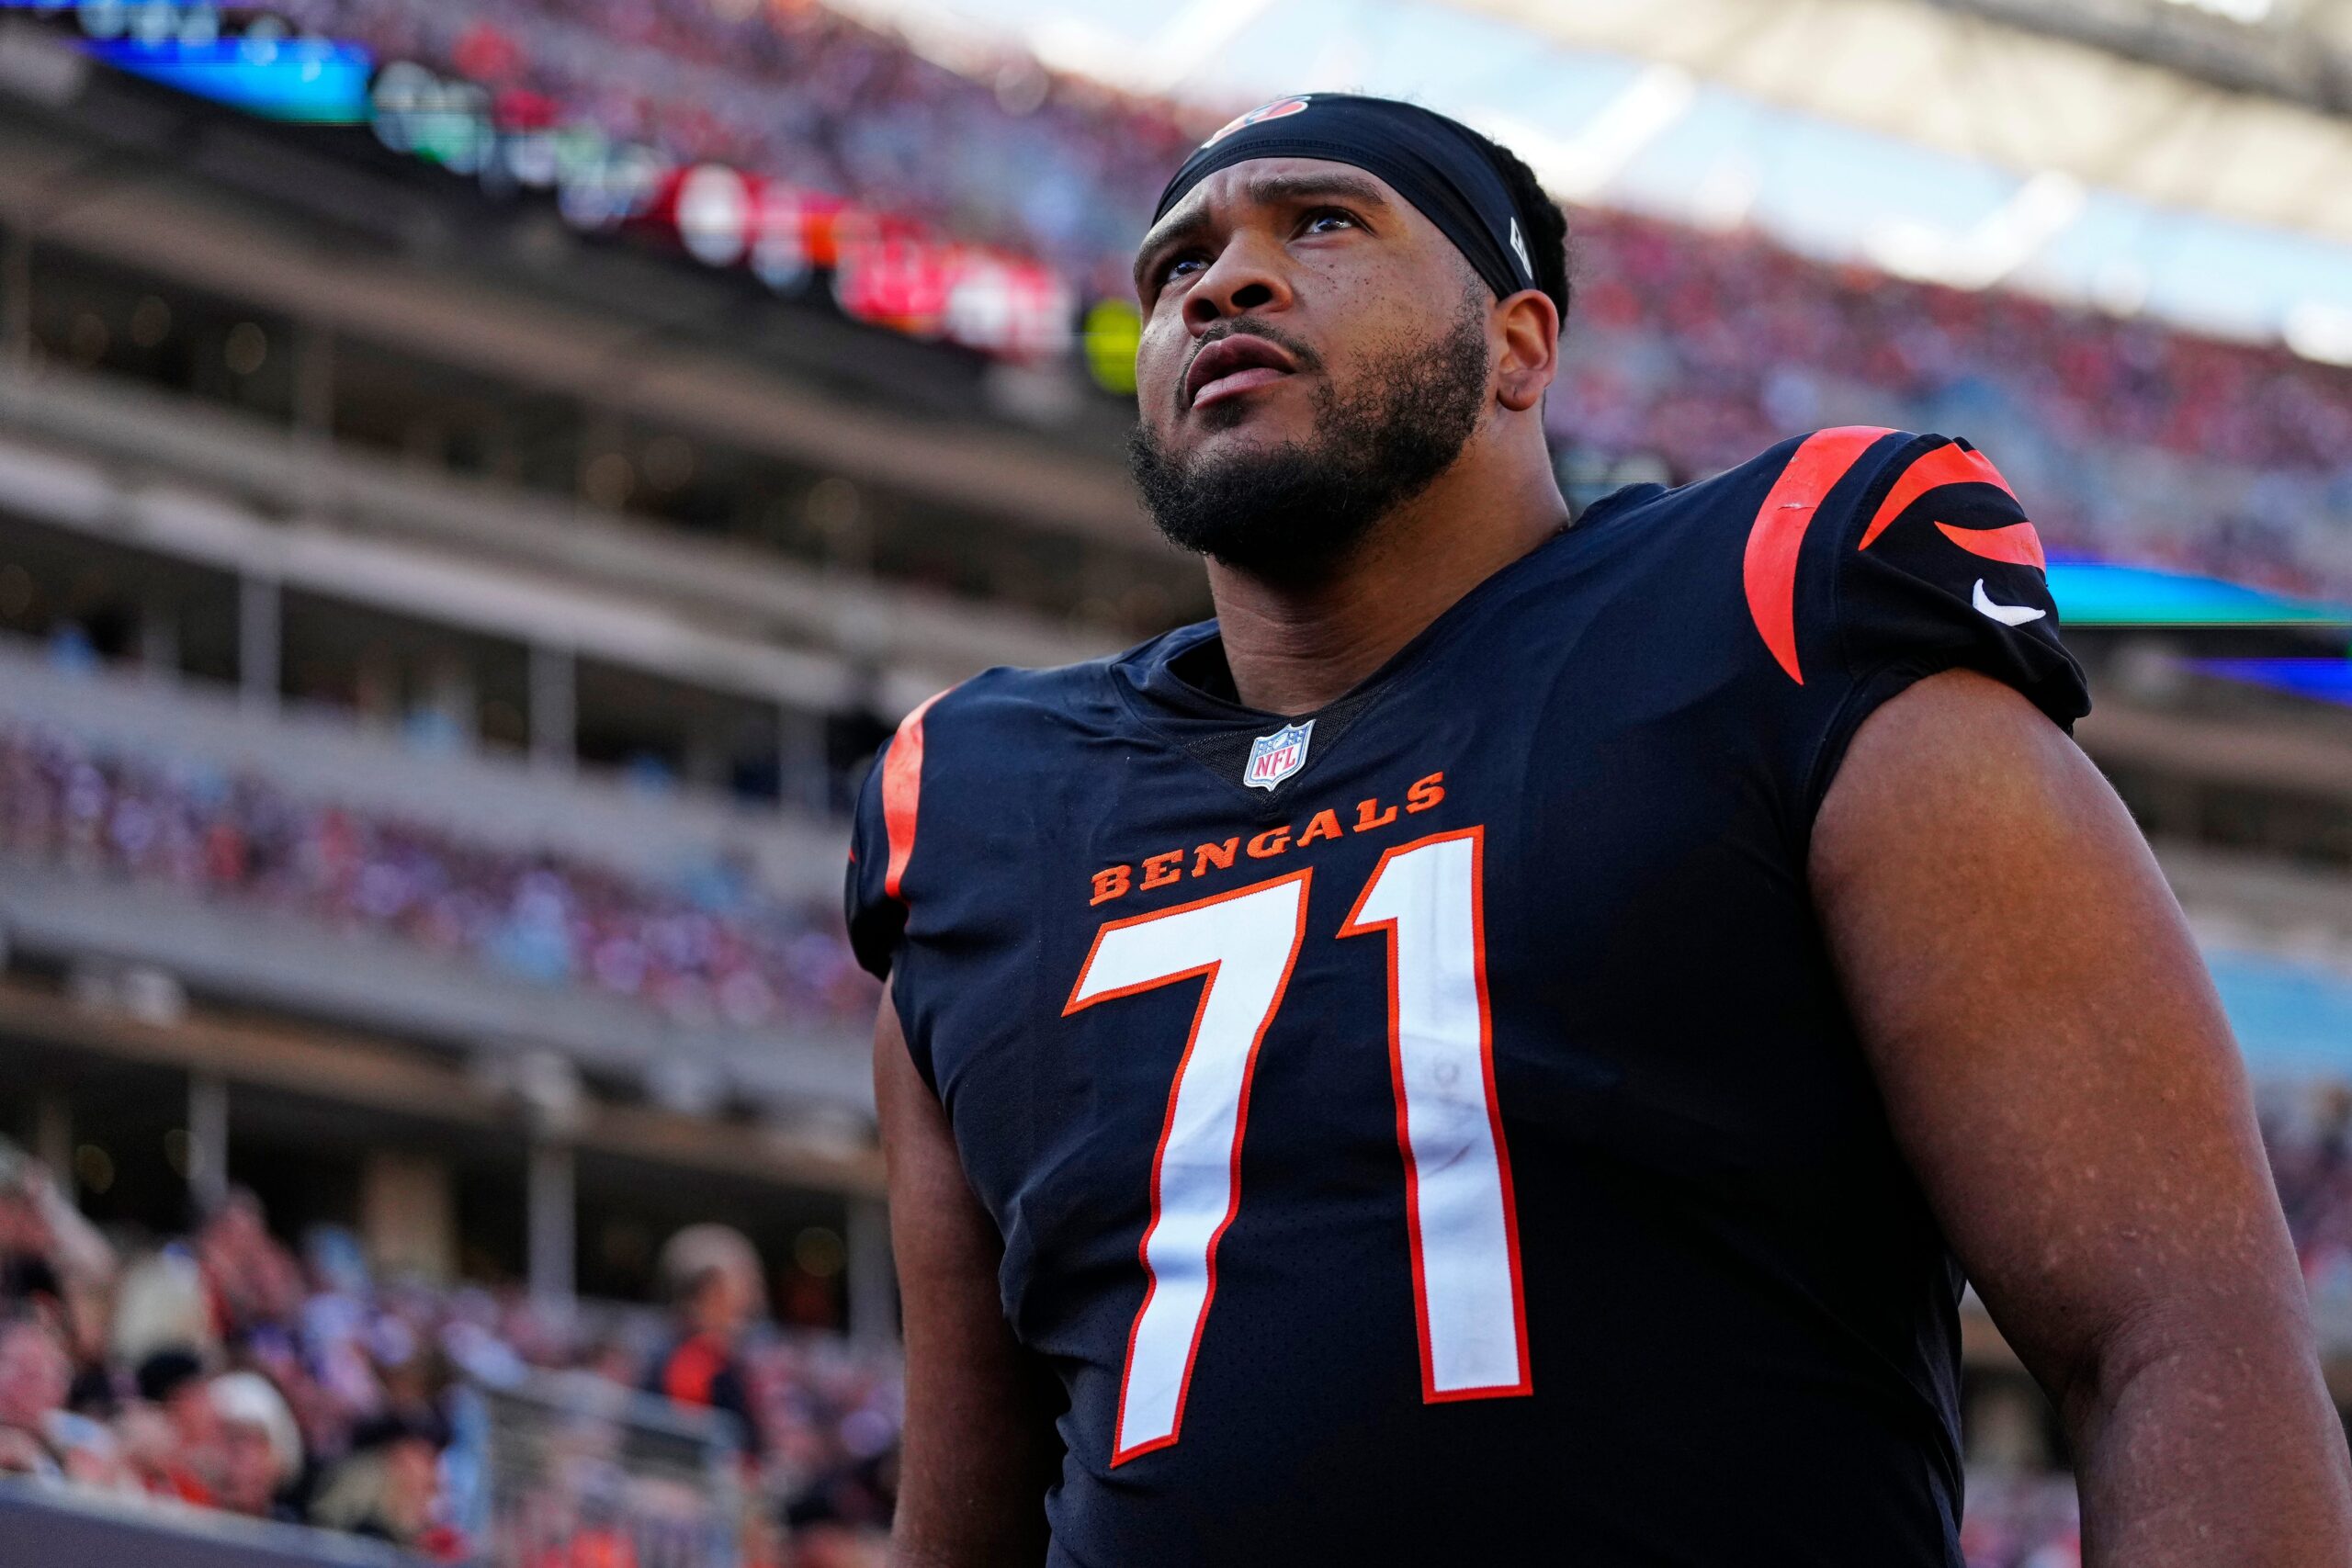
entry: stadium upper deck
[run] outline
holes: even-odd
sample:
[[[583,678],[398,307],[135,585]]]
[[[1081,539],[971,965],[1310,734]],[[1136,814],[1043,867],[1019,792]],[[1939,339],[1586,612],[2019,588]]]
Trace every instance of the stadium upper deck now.
[[[1660,455],[1677,475],[1706,472],[1793,428],[1849,416],[1965,429],[2018,473],[2052,533],[2075,547],[2206,567],[2304,589],[2352,584],[2345,457],[2352,447],[2352,375],[2246,344],[2222,343],[2006,293],[1935,288],[1809,262],[1752,235],[1713,236],[1598,209],[1579,216],[1588,299],[1585,343],[1554,416],[1561,444],[1611,459]],[[849,198],[933,226],[931,252],[973,237],[1043,257],[1087,295],[1122,296],[1126,250],[1178,132],[1173,110],[1037,72],[1003,91],[950,72],[819,7],[738,21],[702,5],[629,6],[513,0],[457,6],[354,6],[307,0],[301,17],[364,39],[390,61],[420,61],[476,90],[419,108],[413,79],[377,97],[378,131],[416,146],[418,118],[463,121],[479,145],[459,160],[510,186],[534,160],[553,160],[566,197],[642,153],[655,168],[731,163],[751,174],[706,200],[690,179],[639,176],[635,201],[707,258],[744,258],[797,291],[828,258],[842,305],[925,330],[957,332],[953,319],[924,320],[905,273],[924,245],[860,238],[822,204]],[[1057,506],[1048,492],[1028,508],[1045,522],[1134,529],[1133,511],[1111,484]],[[1049,369],[995,380],[1001,400],[1052,423],[1080,413]],[[571,483],[580,471],[559,441],[540,443],[539,462]],[[1099,461],[1109,446],[1098,410],[1078,446]],[[654,502],[626,457],[605,473]]]
[[[2251,344],[2225,343],[2006,292],[1935,287],[1808,261],[1752,234],[1714,235],[1596,209],[1579,215],[1580,270],[1594,285],[1587,321],[1605,341],[1572,361],[1571,395],[1555,400],[1555,435],[1612,457],[1660,454],[1683,476],[1731,463],[1781,434],[1860,409],[1924,425],[1962,425],[2023,473],[2050,531],[2076,547],[2224,569],[2273,582],[2352,592],[2351,374]],[[1127,256],[1163,173],[1206,124],[1200,111],[1125,96],[1009,60],[987,82],[926,61],[890,39],[813,6],[779,12],[601,0],[469,0],[462,6],[301,0],[301,21],[481,86],[489,132],[569,126],[674,164],[731,164],[763,179],[735,220],[756,231],[763,199],[788,206],[805,235],[808,197],[830,194],[1046,261],[1088,298],[1124,298]]]

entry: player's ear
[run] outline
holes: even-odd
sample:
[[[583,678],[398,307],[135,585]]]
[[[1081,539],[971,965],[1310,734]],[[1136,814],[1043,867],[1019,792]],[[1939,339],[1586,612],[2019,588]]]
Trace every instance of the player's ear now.
[[[1501,355],[1497,369],[1497,397],[1504,407],[1515,412],[1537,408],[1556,373],[1560,321],[1555,302],[1541,290],[1529,288],[1496,303],[1492,321],[1501,339]]]

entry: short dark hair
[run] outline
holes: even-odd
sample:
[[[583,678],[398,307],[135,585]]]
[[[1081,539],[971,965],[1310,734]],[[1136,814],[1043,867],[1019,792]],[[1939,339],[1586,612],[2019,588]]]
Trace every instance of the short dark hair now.
[[[141,1362],[135,1372],[135,1381],[141,1398],[153,1404],[164,1404],[189,1384],[201,1382],[205,1377],[203,1362],[196,1349],[175,1346],[156,1350]]]
[[[1537,287],[1555,302],[1564,326],[1569,316],[1574,293],[1568,263],[1567,220],[1563,210],[1550,197],[1528,164],[1510,149],[1473,130],[1487,149],[1528,231],[1526,235]]]

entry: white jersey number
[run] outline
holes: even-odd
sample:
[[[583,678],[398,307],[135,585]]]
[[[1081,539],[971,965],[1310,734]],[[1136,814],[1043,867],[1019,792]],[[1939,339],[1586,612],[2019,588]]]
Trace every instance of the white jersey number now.
[[[1494,1101],[1481,893],[1482,829],[1473,828],[1396,848],[1384,856],[1339,935],[1387,934],[1389,953],[1389,1053],[1406,1183],[1424,1398],[1431,1402],[1528,1393],[1524,1314],[1508,1154]],[[1215,1292],[1216,1245],[1239,1207],[1238,1166],[1253,1066],[1304,942],[1310,870],[1101,928],[1064,1012],[1198,977],[1204,984],[1190,1038],[1178,1064],[1152,1171],[1151,1213],[1140,1250],[1148,1287],[1129,1336],[1113,1464],[1177,1442],[1193,1367]]]

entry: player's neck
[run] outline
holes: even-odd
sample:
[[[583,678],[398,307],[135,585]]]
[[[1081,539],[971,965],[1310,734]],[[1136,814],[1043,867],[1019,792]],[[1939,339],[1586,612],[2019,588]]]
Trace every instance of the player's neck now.
[[[1490,466],[1487,474],[1451,473],[1385,519],[1331,576],[1309,584],[1270,581],[1210,561],[1209,575],[1227,663],[1240,703],[1267,712],[1297,716],[1321,708],[1360,683],[1471,590],[1555,534],[1566,522],[1566,510],[1548,471],[1496,475]]]

